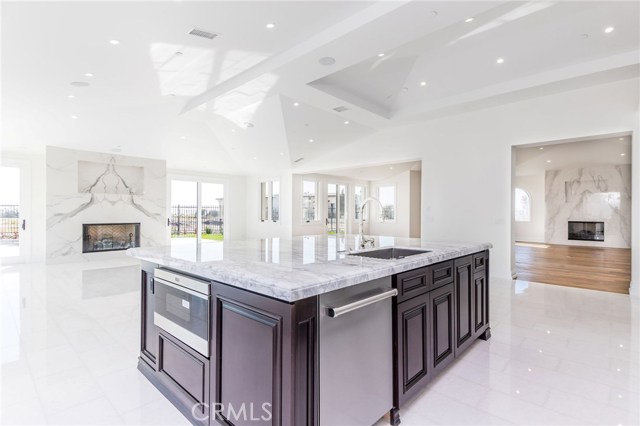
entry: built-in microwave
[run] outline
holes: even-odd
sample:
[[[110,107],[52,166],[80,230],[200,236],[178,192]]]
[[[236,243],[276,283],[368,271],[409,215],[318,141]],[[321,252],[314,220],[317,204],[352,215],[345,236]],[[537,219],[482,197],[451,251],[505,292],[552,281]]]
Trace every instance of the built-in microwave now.
[[[205,356],[209,357],[210,310],[210,286],[208,282],[199,280],[167,270],[157,268],[154,272],[154,300],[155,304],[154,313],[154,324]]]

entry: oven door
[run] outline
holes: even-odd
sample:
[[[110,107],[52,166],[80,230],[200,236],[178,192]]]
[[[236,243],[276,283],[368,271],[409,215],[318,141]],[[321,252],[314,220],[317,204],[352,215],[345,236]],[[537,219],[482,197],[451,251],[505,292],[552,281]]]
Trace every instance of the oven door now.
[[[154,324],[183,342],[190,347],[207,357],[209,356],[209,296],[167,281],[155,276],[154,281],[155,292],[154,297],[155,303]]]

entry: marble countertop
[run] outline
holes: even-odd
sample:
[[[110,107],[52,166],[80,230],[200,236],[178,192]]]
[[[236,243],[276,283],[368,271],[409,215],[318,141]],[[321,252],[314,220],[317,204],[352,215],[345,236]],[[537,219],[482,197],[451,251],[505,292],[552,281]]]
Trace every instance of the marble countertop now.
[[[291,302],[364,282],[485,250],[493,246],[489,243],[431,242],[415,238],[402,238],[379,236],[375,237],[376,248],[383,247],[422,248],[431,252],[401,259],[389,260],[352,256],[348,254],[356,245],[357,235],[335,236],[318,235],[288,238],[273,238],[225,242],[209,241],[197,245],[194,239],[173,241],[171,246],[151,248],[134,248],[127,251],[128,255],[186,273],[245,289],[284,301]]]

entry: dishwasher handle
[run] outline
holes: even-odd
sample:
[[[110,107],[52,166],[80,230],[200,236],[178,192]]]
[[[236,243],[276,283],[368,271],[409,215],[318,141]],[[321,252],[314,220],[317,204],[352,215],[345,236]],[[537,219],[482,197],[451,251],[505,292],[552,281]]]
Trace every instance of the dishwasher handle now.
[[[389,289],[365,298],[349,303],[340,306],[332,307],[327,307],[327,315],[332,318],[335,318],[347,313],[381,301],[398,295],[398,289]]]

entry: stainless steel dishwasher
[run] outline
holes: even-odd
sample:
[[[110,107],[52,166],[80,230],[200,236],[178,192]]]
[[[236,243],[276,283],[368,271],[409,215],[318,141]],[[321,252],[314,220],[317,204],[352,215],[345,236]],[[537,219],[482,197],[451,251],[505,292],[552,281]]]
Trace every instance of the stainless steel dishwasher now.
[[[398,291],[392,288],[390,276],[320,295],[320,424],[334,426],[371,426],[393,407],[392,322],[392,298]]]

